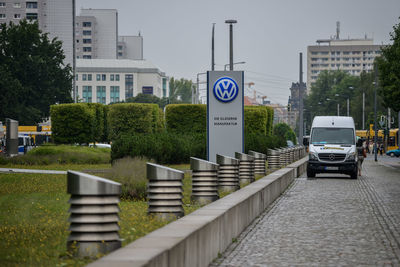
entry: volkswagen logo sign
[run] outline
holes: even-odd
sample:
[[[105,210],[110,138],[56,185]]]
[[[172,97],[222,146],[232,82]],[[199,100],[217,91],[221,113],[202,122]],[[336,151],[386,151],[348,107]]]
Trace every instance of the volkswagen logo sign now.
[[[335,155],[334,154],[330,154],[329,157],[329,158],[331,161],[335,160]]]
[[[239,88],[237,84],[232,78],[226,77],[222,77],[217,80],[214,84],[213,89],[214,96],[215,96],[217,100],[225,103],[233,101],[237,96],[238,94]]]

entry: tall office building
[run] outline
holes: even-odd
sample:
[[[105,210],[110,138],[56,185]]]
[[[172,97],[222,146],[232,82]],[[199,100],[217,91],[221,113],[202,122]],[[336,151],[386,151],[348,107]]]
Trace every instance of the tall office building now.
[[[77,16],[76,21],[76,43],[77,47],[76,56],[77,58],[92,59],[117,59],[118,31],[118,13],[116,9],[81,9],[80,16]]]
[[[338,24],[336,37],[329,39],[317,40],[317,45],[312,46],[308,46],[307,53],[307,91],[310,92],[310,88],[315,82],[320,72],[324,70],[342,70],[352,75],[359,76],[362,71],[369,72],[373,70],[373,63],[375,58],[381,54],[381,45],[374,45],[373,40],[366,37],[363,39],[340,39],[339,36],[340,29]]]
[[[137,36],[119,36],[118,39],[118,59],[126,59],[139,60],[143,60],[143,38],[140,34]]]
[[[0,23],[7,23],[11,22],[18,24],[20,20],[25,18],[32,21],[37,21],[41,31],[49,33],[49,38],[51,39],[55,37],[62,41],[62,47],[66,57],[64,62],[72,67],[74,66],[74,32],[73,28],[75,15],[75,0],[43,0],[29,1],[17,0],[19,1],[11,0],[0,0]]]

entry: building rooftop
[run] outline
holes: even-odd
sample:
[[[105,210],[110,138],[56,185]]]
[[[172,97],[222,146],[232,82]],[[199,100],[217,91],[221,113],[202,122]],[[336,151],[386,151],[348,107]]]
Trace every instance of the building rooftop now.
[[[114,69],[112,70],[119,69],[132,69],[139,70],[136,72],[158,72],[162,75],[165,75],[160,68],[151,62],[147,60],[141,60],[119,59],[76,59],[76,67],[78,70],[99,69]]]

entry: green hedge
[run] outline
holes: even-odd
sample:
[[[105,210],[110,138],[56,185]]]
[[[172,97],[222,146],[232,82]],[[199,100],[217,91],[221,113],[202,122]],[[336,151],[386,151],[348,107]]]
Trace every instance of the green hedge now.
[[[78,103],[76,104],[68,104],[52,105],[50,108],[50,113],[52,124],[52,138],[56,144],[61,144],[86,143],[92,142],[95,138],[96,120],[96,113],[95,108],[90,107],[85,103]]]
[[[250,133],[245,136],[245,151],[247,154],[249,150],[252,150],[258,152],[263,153],[267,155],[267,152],[268,148],[286,147],[287,145],[285,139],[279,136],[272,135],[268,136],[266,136],[262,134],[254,133]]]
[[[268,115],[268,119],[266,127],[266,134],[268,135],[272,135],[273,133],[273,123],[274,115],[274,111],[272,107],[264,107],[267,109]]]
[[[123,103],[121,104],[114,104],[109,107],[108,117],[109,135],[110,140],[117,140],[120,136],[125,134],[146,133],[153,133],[161,130],[162,124],[162,118],[160,118],[160,114],[159,109],[157,104],[128,103]]]
[[[207,117],[206,119],[207,110],[207,106],[203,104],[171,104],[166,106],[165,114],[167,131],[177,133],[206,133]]]
[[[285,123],[279,123],[275,125],[273,129],[273,134],[279,136],[283,137],[286,140],[290,140],[296,145],[297,143],[296,136],[294,132],[290,127],[290,126]]]
[[[262,108],[255,107],[249,106],[245,106],[244,111],[244,113],[245,135],[254,133],[266,135],[266,127],[268,119],[268,113],[266,109]]]
[[[112,161],[129,156],[133,158],[136,157],[146,157],[155,160],[157,163],[164,164],[189,163],[191,157],[206,158],[206,139],[205,134],[186,134],[168,133],[164,131],[164,132],[145,134],[138,134],[138,133],[130,135],[124,134],[114,141],[112,145],[111,157]]]
[[[99,142],[103,141],[104,131],[104,123],[105,125],[104,118],[104,105],[100,103],[87,103],[87,104],[91,110],[92,109],[95,115],[94,120],[94,126],[95,124],[93,135],[93,140],[91,141]]]

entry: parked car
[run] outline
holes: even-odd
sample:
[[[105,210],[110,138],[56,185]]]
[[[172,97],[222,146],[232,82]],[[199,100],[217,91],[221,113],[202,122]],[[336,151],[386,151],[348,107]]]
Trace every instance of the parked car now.
[[[98,143],[96,144],[89,144],[89,147],[106,148],[111,148],[111,145],[109,144]]]
[[[400,155],[400,148],[392,150],[390,150],[386,152],[386,154],[392,157],[397,156],[395,157],[399,157]]]

